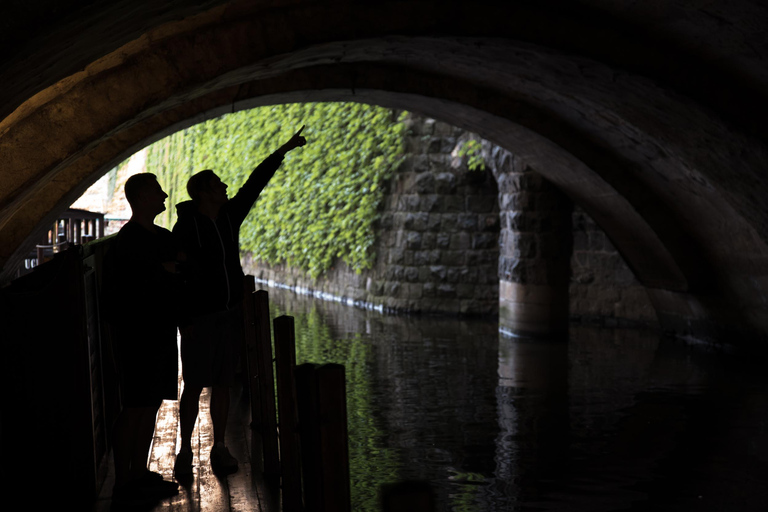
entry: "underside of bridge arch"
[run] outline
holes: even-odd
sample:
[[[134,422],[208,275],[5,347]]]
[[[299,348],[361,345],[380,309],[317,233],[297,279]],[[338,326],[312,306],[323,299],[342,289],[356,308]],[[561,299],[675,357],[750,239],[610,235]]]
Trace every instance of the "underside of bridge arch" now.
[[[763,202],[768,152],[762,120],[767,109],[764,24],[768,11],[745,2],[717,3],[717,15],[727,22],[711,25],[712,13],[686,0],[634,8],[632,2],[537,3],[481,2],[286,2],[196,2],[179,0],[160,10],[148,2],[116,2],[100,7],[73,0],[31,32],[22,8],[9,14],[23,18],[1,41],[3,45],[22,44],[1,64],[0,77],[4,86],[0,125],[0,261],[6,281],[37,233],[103,173],[136,150],[180,128],[223,113],[265,104],[302,101],[360,101],[416,111],[474,132],[521,158],[597,221],[649,294],[663,326],[679,334],[763,348],[767,330],[768,211]],[[703,40],[714,31],[717,41]]]

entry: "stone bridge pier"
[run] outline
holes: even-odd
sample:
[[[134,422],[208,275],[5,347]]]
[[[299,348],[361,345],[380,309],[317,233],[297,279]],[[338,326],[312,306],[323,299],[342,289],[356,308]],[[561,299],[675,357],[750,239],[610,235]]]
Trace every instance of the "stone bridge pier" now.
[[[498,315],[500,331],[516,336],[558,338],[566,335],[571,321],[616,325],[630,323],[655,324],[655,312],[644,290],[601,228],[567,196],[519,157],[484,140],[481,145],[485,170],[470,170],[459,151],[465,141],[476,136],[449,124],[412,114],[407,118],[406,159],[390,180],[377,227],[376,261],[372,269],[357,273],[341,262],[320,278],[313,279],[299,269],[282,266],[271,267],[245,256],[245,270],[261,280],[326,295],[347,301],[398,312],[473,315]]]
[[[656,313],[647,292],[607,235],[585,211],[574,204],[568,196],[521,159],[500,147],[484,141],[483,152],[486,163],[497,181],[500,223],[499,284],[499,326],[501,331],[518,336],[560,338],[567,334],[569,324],[573,322],[593,325],[658,327]]]
[[[569,319],[569,288],[571,272],[572,237],[572,203],[568,197],[532,169],[518,161],[507,152],[500,152],[499,162],[492,166],[499,188],[501,235],[499,262],[499,324],[502,331],[525,336],[561,336],[567,334]]]

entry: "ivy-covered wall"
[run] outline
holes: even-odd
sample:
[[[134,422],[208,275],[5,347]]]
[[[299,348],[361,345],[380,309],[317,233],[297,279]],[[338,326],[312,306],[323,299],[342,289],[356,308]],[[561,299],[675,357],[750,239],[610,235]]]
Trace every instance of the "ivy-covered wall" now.
[[[372,249],[376,235],[373,227],[383,195],[383,185],[402,160],[404,149],[402,113],[380,107],[354,103],[314,103],[269,106],[230,114],[182,130],[150,146],[147,153],[147,170],[155,173],[168,196],[169,209],[157,221],[170,229],[176,220],[175,204],[187,200],[186,183],[191,175],[205,169],[213,169],[228,186],[230,197],[240,188],[255,167],[302,126],[308,145],[288,153],[281,167],[262,193],[241,230],[241,249],[268,264],[286,263],[316,277],[329,269],[338,259],[357,272],[371,267],[376,257]]]
[[[286,264],[271,265],[259,260],[255,255],[244,255],[244,269],[258,279],[391,311],[477,315],[497,313],[499,301],[498,276],[499,232],[498,191],[492,173],[477,166],[473,172],[468,167],[471,155],[463,152],[469,134],[445,123],[409,114],[403,123],[407,130],[404,134],[405,158],[388,181],[381,204],[380,217],[376,224],[375,261],[371,268],[357,274],[345,261],[338,261],[322,276],[315,278],[302,269]]]
[[[497,314],[510,286],[546,283],[553,252],[571,261],[558,266],[571,271],[561,295],[566,320],[622,319],[649,324],[656,320],[645,291],[601,231],[579,208],[562,228],[570,242],[561,248],[548,230],[554,221],[541,196],[539,176],[500,148],[449,125],[410,114],[363,104],[285,104],[230,114],[183,130],[147,148],[147,170],[157,174],[173,205],[188,198],[184,185],[191,174],[210,167],[230,186],[230,195],[239,188],[253,168],[304,124],[308,145],[290,154],[262,194],[240,233],[244,270],[260,280],[393,311],[462,314]],[[175,220],[175,208],[168,208],[161,222],[170,228]]]

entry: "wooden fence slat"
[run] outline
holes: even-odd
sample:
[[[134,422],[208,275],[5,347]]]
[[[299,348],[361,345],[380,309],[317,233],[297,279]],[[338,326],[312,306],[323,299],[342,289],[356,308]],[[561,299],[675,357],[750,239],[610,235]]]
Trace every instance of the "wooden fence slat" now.
[[[258,375],[256,351],[257,344],[256,337],[255,315],[256,315],[254,298],[255,288],[255,278],[251,275],[246,275],[244,279],[243,300],[243,330],[242,360],[244,365],[243,380],[244,389],[248,394],[251,406],[252,416],[260,410],[257,375]]]
[[[351,512],[350,482],[346,396],[345,369],[343,365],[328,363],[317,368],[317,377],[320,449],[322,457],[322,472],[323,506],[321,510],[325,512]]]
[[[261,437],[263,453],[263,471],[265,478],[277,478],[280,474],[275,394],[275,383],[274,379],[272,341],[268,291],[259,290],[254,293],[256,344],[256,363],[257,373],[256,378],[259,390],[259,408],[253,411],[254,419],[254,429],[258,431]]]
[[[282,500],[284,512],[300,512],[303,508],[301,477],[300,442],[298,432],[298,426],[295,379],[295,338],[294,321],[292,317],[283,315],[274,320],[279,423],[279,434]]]
[[[307,512],[351,512],[351,506],[345,372],[344,366],[337,364],[328,364],[318,365],[307,363],[295,368],[302,456],[302,474],[304,486],[305,507]]]
[[[245,370],[243,378],[243,387],[249,401],[251,422],[250,420],[251,443],[250,456],[252,470],[259,473],[264,473],[264,452],[262,430],[262,392],[259,380],[259,343],[256,325],[255,280],[253,276],[247,274],[244,281],[243,315],[244,329],[243,359]]]
[[[318,404],[317,365],[312,363],[305,363],[296,367],[295,373],[300,436],[301,440],[302,479],[304,491],[305,512],[317,512],[321,510],[323,497],[322,492],[322,466]]]

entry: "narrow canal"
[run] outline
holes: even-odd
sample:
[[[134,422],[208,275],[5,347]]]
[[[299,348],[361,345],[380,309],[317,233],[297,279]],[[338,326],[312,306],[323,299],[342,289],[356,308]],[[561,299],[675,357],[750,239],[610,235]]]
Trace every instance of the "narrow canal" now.
[[[432,484],[440,511],[506,511],[529,510],[606,511],[768,510],[768,388],[762,364],[661,339],[655,333],[635,330],[573,327],[568,342],[527,341],[500,336],[495,321],[434,317],[395,316],[317,299],[276,288],[268,288],[273,315],[292,315],[295,319],[298,362],[334,362],[346,366],[353,511],[379,511],[378,490],[385,483],[418,479]]]

